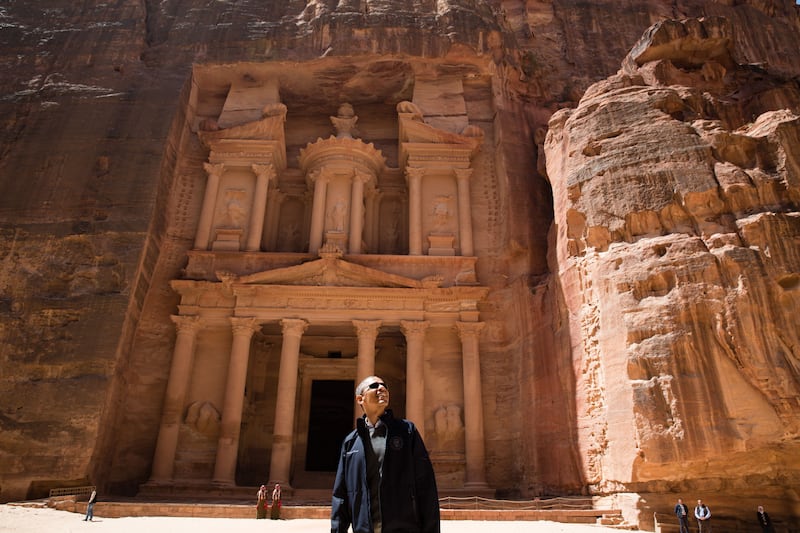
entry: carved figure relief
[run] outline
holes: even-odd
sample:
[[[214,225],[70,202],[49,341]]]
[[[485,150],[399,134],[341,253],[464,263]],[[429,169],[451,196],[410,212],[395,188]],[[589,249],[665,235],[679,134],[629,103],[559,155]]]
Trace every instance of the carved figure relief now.
[[[339,197],[329,211],[329,225],[330,231],[344,232],[345,226],[345,221],[347,210],[347,205],[343,198]]]
[[[220,227],[242,229],[247,215],[247,210],[245,206],[245,201],[247,197],[246,191],[241,189],[227,189],[225,192],[224,213],[220,225]]]
[[[452,214],[449,208],[449,204],[451,200],[451,196],[447,195],[439,195],[434,200],[432,209],[432,213],[436,227],[440,230],[445,228],[452,216]]]
[[[194,430],[204,435],[212,437],[219,433],[220,415],[219,411],[209,401],[196,401],[189,406],[185,420],[185,423]]]
[[[437,444],[440,449],[454,450],[461,449],[463,445],[464,428],[461,416],[462,407],[454,403],[440,407],[434,414],[435,429],[437,440]]]

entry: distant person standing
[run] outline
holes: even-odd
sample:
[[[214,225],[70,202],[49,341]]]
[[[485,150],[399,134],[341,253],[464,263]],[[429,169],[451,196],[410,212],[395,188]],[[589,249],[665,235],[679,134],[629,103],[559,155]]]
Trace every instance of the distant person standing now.
[[[281,494],[281,489],[280,484],[276,483],[272,492],[272,502],[270,516],[271,520],[276,520],[280,519],[282,501]]]
[[[257,506],[256,504],[257,514],[256,519],[266,519],[267,513],[268,497],[268,493],[265,485],[261,485],[257,493]]]
[[[93,489],[90,496],[88,501],[86,513],[84,521],[93,521],[93,509],[95,504],[97,500],[97,491]]]
[[[761,527],[763,533],[775,533],[774,527],[768,514],[765,510],[763,506],[757,506],[757,516],[758,522]]]
[[[699,532],[702,533],[711,533],[711,510],[698,498],[694,513],[698,522]]]
[[[689,533],[689,517],[688,513],[689,511],[688,506],[684,504],[681,498],[679,498],[675,506],[674,511],[679,521],[679,525],[680,529],[679,533]]]

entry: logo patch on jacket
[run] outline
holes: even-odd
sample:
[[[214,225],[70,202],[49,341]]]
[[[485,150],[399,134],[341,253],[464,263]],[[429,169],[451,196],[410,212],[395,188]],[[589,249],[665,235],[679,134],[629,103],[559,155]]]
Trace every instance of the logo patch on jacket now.
[[[403,439],[399,436],[395,436],[390,439],[389,445],[391,449],[396,451],[402,449],[404,445],[403,443]]]

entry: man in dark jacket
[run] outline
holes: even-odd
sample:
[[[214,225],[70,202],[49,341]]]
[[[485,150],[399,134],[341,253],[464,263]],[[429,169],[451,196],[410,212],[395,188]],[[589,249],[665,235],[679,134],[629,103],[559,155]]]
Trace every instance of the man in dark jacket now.
[[[332,499],[331,533],[346,533],[351,525],[354,533],[440,533],[438,494],[432,465],[422,439],[413,423],[407,420],[394,418],[389,407],[389,391],[382,379],[376,376],[369,376],[356,387],[356,400],[365,414],[358,420],[356,429],[347,436],[342,445]]]

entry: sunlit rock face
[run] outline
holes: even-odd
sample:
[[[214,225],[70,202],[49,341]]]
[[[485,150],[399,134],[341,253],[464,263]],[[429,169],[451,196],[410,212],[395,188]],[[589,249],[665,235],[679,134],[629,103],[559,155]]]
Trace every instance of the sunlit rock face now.
[[[642,492],[689,491],[706,494],[731,490],[741,497],[780,498],[798,478],[797,463],[789,458],[797,454],[800,384],[797,379],[798,241],[800,226],[798,175],[800,122],[798,85],[755,65],[738,64],[729,21],[717,17],[658,23],[636,44],[618,73],[588,88],[577,108],[554,114],[545,146],[548,174],[553,187],[556,236],[555,260],[569,318],[577,377],[578,433],[587,480],[602,490],[625,486]],[[737,503],[718,494],[716,505],[730,512]],[[757,86],[769,86],[768,94],[751,92]]]
[[[194,246],[207,176],[208,149],[200,138],[261,118],[265,103],[286,103],[286,166],[297,170],[306,145],[336,134],[329,120],[346,101],[358,112],[358,135],[385,155],[389,169],[400,168],[395,105],[412,100],[426,125],[456,135],[484,132],[470,188],[476,270],[450,276],[489,288],[479,307],[486,481],[499,497],[577,494],[614,495],[631,523],[648,523],[654,511],[668,513],[675,497],[706,499],[716,516],[749,520],[757,502],[787,522],[797,510],[798,342],[798,92],[800,19],[797,6],[787,1],[576,2],[572,1],[369,0],[203,3],[167,0],[85,6],[73,2],[21,3],[0,7],[0,258],[0,358],[0,501],[43,496],[52,486],[99,484],[105,493],[132,495],[150,478],[177,333],[172,319],[181,300],[169,283],[197,274],[186,255]],[[218,431],[213,408],[202,402],[187,404],[184,425],[210,437],[211,447],[185,454],[184,464],[213,455]],[[460,347],[440,331],[427,348],[457,370]],[[248,96],[266,71],[281,81],[254,100]],[[463,447],[461,429],[442,433],[440,441]],[[454,406],[429,412],[431,432]],[[260,339],[257,361],[269,361],[267,343]],[[404,178],[398,171],[391,193],[403,194]],[[456,483],[457,470],[442,469],[443,482]],[[440,366],[425,378],[440,384]],[[267,391],[278,378],[266,371]],[[386,341],[384,354],[401,349]]]

